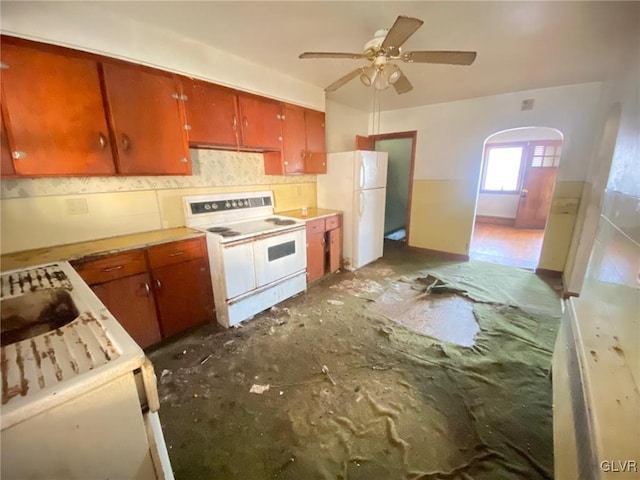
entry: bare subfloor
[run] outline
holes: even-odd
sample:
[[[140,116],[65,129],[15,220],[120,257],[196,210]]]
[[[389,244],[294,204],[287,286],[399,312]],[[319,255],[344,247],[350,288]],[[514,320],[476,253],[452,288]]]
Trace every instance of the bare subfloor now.
[[[356,272],[336,274],[238,328],[225,331],[208,324],[149,352],[158,376],[162,423],[176,479],[305,479],[443,479],[553,479],[551,382],[548,374],[561,306],[554,289],[529,271],[478,262],[447,262],[428,255],[402,250],[388,243],[384,258]],[[249,393],[253,385],[269,388],[261,393]]]

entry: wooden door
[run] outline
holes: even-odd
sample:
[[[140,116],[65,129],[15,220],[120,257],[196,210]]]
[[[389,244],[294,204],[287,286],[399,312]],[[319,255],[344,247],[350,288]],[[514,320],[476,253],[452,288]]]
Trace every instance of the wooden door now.
[[[6,125],[13,150],[15,171],[21,175],[36,176],[110,175],[115,172],[115,168],[104,109],[97,63],[88,59],[75,58],[27,47],[2,43],[2,61],[9,67],[2,70],[2,86]]]
[[[307,240],[307,282],[311,282],[322,277],[325,273],[325,232],[311,232],[307,228],[306,242]]]
[[[183,90],[187,97],[185,104],[187,122],[191,128],[188,132],[189,143],[193,145],[207,145],[236,147],[240,144],[239,133],[237,97],[234,92],[226,88],[193,80],[182,80]]]
[[[324,112],[305,110],[306,150],[307,151],[304,169],[306,173],[318,174],[327,173],[326,160],[325,116]]]
[[[544,229],[552,200],[560,155],[561,141],[548,142],[537,142],[531,145],[525,157],[526,163],[523,185],[520,196],[515,222],[516,228],[535,228]]]
[[[277,103],[243,95],[238,97],[239,103],[240,121],[242,136],[242,142],[243,146],[253,148],[265,148],[278,149],[282,148],[282,129],[280,113],[280,107]]]
[[[0,177],[7,177],[15,175],[11,153],[5,128],[4,122],[0,114],[0,160],[1,158],[0,167]]]
[[[161,340],[160,330],[156,313],[156,308],[151,287],[150,278],[147,272],[133,276],[122,278],[93,286],[92,290],[105,305],[123,327],[142,348],[155,344]]]
[[[329,258],[328,262],[329,266],[329,273],[333,273],[341,268],[342,252],[342,228],[336,228],[328,232],[329,244]]]
[[[305,118],[304,111],[300,108],[292,107],[284,105],[282,109],[283,119],[282,125],[283,147],[282,146],[283,153],[283,173],[303,173],[305,165],[306,145],[306,139]]]
[[[189,160],[188,141],[182,116],[179,96],[180,88],[173,77],[122,64],[104,63],[103,68],[109,114],[116,148],[118,171],[123,174],[132,174],[161,175],[165,174],[186,175],[191,174],[191,164]]]
[[[200,258],[159,268],[153,270],[153,275],[160,322],[163,337],[171,336],[191,327],[208,321],[212,321],[214,317],[213,294],[207,258]]]

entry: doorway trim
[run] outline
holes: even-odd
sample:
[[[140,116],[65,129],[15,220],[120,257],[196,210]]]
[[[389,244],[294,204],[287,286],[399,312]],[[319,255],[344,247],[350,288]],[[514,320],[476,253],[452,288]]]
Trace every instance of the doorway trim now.
[[[405,247],[409,245],[409,239],[411,216],[410,217],[412,203],[413,191],[413,182],[415,163],[417,136],[417,131],[413,131],[395,132],[391,133],[370,135],[367,137],[362,137],[356,136],[356,147],[359,149],[364,146],[362,140],[367,139],[372,150],[375,146],[375,142],[378,140],[401,139],[411,139],[412,141],[409,175],[409,192],[407,204],[406,218],[407,218]]]

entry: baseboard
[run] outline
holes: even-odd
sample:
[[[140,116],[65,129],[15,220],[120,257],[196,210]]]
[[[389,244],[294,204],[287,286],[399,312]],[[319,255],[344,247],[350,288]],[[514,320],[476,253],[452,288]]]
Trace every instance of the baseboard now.
[[[475,222],[478,223],[499,225],[515,227],[515,218],[511,218],[491,216],[477,215],[475,218]]]
[[[406,246],[407,249],[417,252],[435,255],[444,258],[452,260],[461,261],[469,261],[469,256],[467,255],[441,251],[412,246]]]

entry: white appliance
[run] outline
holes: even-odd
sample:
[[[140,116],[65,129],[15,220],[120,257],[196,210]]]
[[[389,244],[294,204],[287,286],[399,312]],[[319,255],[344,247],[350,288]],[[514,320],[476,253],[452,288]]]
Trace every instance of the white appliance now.
[[[158,416],[159,403],[153,367],[142,351],[68,263],[61,262],[3,273],[0,277],[2,347],[1,478],[60,478],[77,479],[94,478],[173,479],[172,472]]]
[[[317,176],[317,188],[318,204],[325,208],[342,210],[344,214],[343,221],[343,245],[344,269],[355,270],[381,257],[383,252],[385,202],[387,175],[388,154],[384,152],[364,151],[353,151],[327,154],[327,174]]]
[[[274,204],[272,191],[200,195],[183,197],[186,226],[206,232],[217,321],[227,329],[278,303],[306,289],[306,233],[304,221],[273,215]]]

